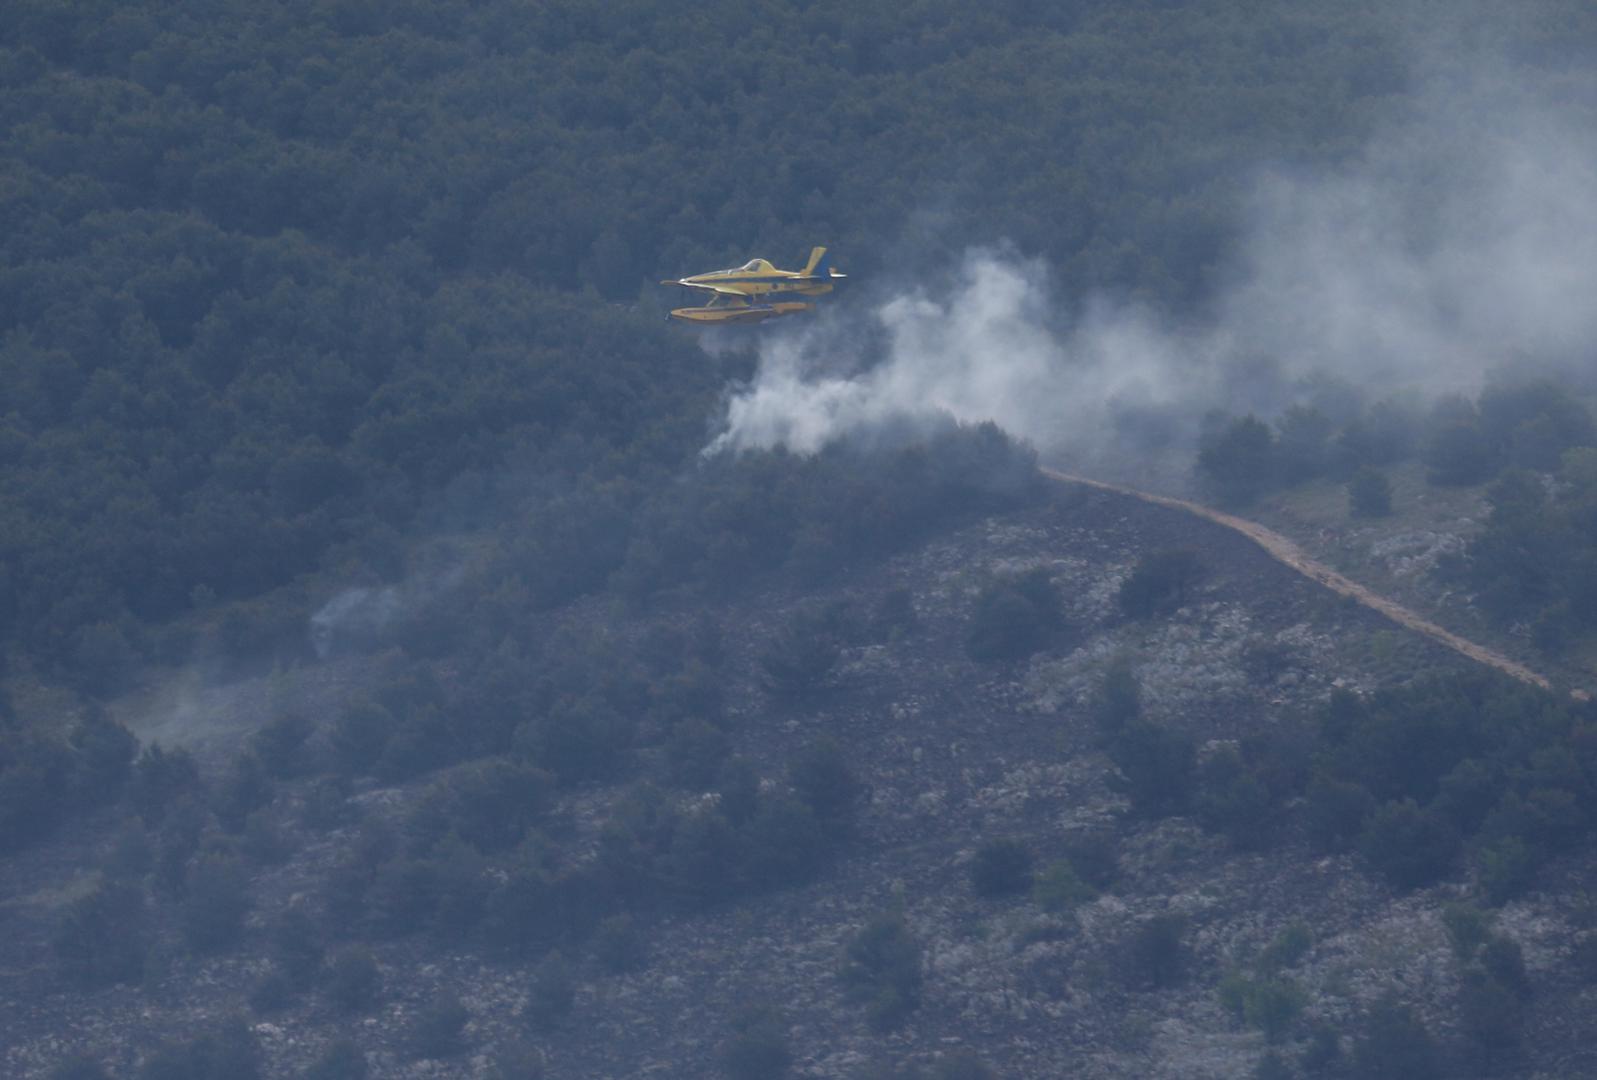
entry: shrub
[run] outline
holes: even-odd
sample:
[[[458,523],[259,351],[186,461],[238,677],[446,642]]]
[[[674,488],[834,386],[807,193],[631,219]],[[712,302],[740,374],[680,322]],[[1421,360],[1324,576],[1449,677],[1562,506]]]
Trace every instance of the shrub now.
[[[1263,1033],[1267,1041],[1273,1044],[1282,1041],[1291,1031],[1308,1000],[1306,992],[1293,980],[1282,977],[1268,977],[1253,982],[1245,993],[1243,1005],[1244,1016],[1248,1023]]]
[[[1224,428],[1202,439],[1197,461],[1197,470],[1215,496],[1224,506],[1239,507],[1249,505],[1277,483],[1280,473],[1277,444],[1270,428],[1254,415],[1232,419]]]
[[[1033,880],[1033,857],[1025,845],[1014,839],[999,839],[985,843],[977,850],[969,868],[969,875],[972,886],[978,896],[997,897],[1022,892],[1031,887]]]
[[[1465,902],[1451,902],[1443,906],[1441,917],[1455,955],[1461,961],[1470,961],[1491,936],[1491,915],[1473,904]]]
[[[1279,932],[1262,952],[1257,965],[1260,971],[1267,973],[1289,969],[1294,966],[1306,955],[1313,945],[1313,936],[1308,926],[1301,922],[1293,922]]]
[[[730,744],[726,735],[716,727],[697,717],[677,722],[665,747],[672,781],[679,786],[695,790],[705,790],[713,784],[730,751]]]
[[[647,960],[647,947],[644,939],[630,916],[624,914],[606,918],[599,925],[592,943],[594,955],[604,969],[614,975],[642,968]]]
[[[866,924],[847,944],[840,976],[850,999],[865,1004],[867,1022],[876,1031],[895,1029],[918,1006],[922,981],[922,951],[900,914],[878,916]]]
[[[1125,944],[1126,971],[1133,981],[1149,988],[1158,989],[1178,984],[1185,975],[1188,957],[1183,938],[1187,928],[1187,918],[1178,914],[1166,914],[1144,920],[1131,935]]]
[[[1192,589],[1204,576],[1204,568],[1196,552],[1188,549],[1170,549],[1151,553],[1140,558],[1130,574],[1121,585],[1118,594],[1118,602],[1123,612],[1131,618],[1146,618],[1161,612],[1176,610],[1185,604]]]
[[[1378,806],[1373,796],[1359,783],[1318,776],[1308,787],[1304,811],[1306,828],[1310,842],[1322,851],[1344,851],[1350,848],[1364,829],[1365,823]]]
[[[768,644],[758,659],[765,688],[775,698],[791,701],[802,701],[819,693],[829,685],[834,670],[841,657],[841,649],[832,630],[820,616],[809,613],[794,617]]]
[[[354,947],[341,952],[333,958],[329,968],[327,990],[328,998],[338,1010],[348,1013],[366,1012],[375,1005],[380,993],[381,977],[375,958],[368,948]]]
[[[206,1080],[221,1078],[228,1080],[258,1080],[261,1076],[258,1047],[252,1031],[242,1020],[234,1019],[224,1023],[216,1030],[185,1042],[167,1042],[146,1058],[138,1074],[138,1080]]]
[[[1105,670],[1099,687],[1093,701],[1092,711],[1099,730],[1107,739],[1113,739],[1141,717],[1141,684],[1129,661],[1122,656],[1112,661]]]
[[[1389,994],[1373,1004],[1363,1018],[1352,1055],[1356,1075],[1367,1080],[1435,1080],[1443,1075],[1440,1051],[1434,1039],[1410,1009]]]
[[[366,1057],[357,1044],[346,1036],[334,1039],[304,1074],[304,1080],[365,1080],[369,1073]]]
[[[1119,785],[1128,795],[1135,810],[1144,816],[1157,817],[1184,812],[1190,804],[1196,775],[1196,744],[1189,734],[1147,721],[1138,721],[1129,725],[1108,747],[1109,756],[1120,772],[1122,781]]]
[[[446,992],[432,1000],[418,1012],[411,1034],[411,1051],[415,1058],[447,1058],[457,1056],[465,1051],[464,1028],[470,1017],[469,1012],[454,993]]]
[[[719,1059],[721,1071],[730,1080],[779,1080],[788,1073],[793,1059],[787,1038],[778,1017],[769,1010],[756,1008],[743,1011],[733,1022],[733,1033],[720,1050]]]
[[[308,764],[307,742],[315,727],[309,719],[297,713],[288,713],[274,719],[255,732],[251,739],[251,749],[269,775],[278,779],[286,779],[302,773]]]
[[[1420,808],[1411,800],[1389,803],[1370,818],[1359,840],[1359,852],[1373,868],[1399,889],[1410,889],[1430,884],[1447,875],[1453,868],[1459,852],[1460,840],[1449,822],[1435,811]]]
[[[185,941],[193,951],[203,953],[219,951],[235,944],[242,935],[244,919],[251,905],[247,877],[237,859],[219,855],[208,855],[195,862],[189,869],[182,906],[182,930]]]
[[[576,985],[570,966],[557,949],[547,954],[534,970],[529,988],[527,1014],[530,1021],[539,1026],[547,1025],[569,1014],[574,1004]]]
[[[92,892],[69,903],[51,938],[51,946],[68,977],[82,986],[95,987],[118,983],[138,983],[144,979],[144,958],[149,942],[143,889],[126,882],[103,882]]]
[[[1077,905],[1091,900],[1096,894],[1092,886],[1080,877],[1068,858],[1050,862],[1035,879],[1032,886],[1032,897],[1034,902],[1046,911],[1063,912]]]
[[[821,738],[809,744],[792,759],[788,768],[788,779],[800,801],[810,809],[822,826],[835,834],[845,833],[850,829],[857,805],[863,793],[863,789],[840,746],[829,738]]]
[[[1064,627],[1062,601],[1045,568],[1036,568],[1020,574],[998,576],[984,586],[978,594],[966,632],[966,652],[974,661],[1021,660],[1042,648]]]
[[[114,1080],[103,1064],[96,1059],[85,1056],[80,1056],[58,1064],[47,1075],[47,1080]]]
[[[1366,467],[1359,470],[1348,483],[1348,492],[1350,512],[1354,517],[1376,518],[1388,516],[1392,511],[1392,485],[1386,475],[1373,468]]]
[[[1223,747],[1206,759],[1198,771],[1196,809],[1198,818],[1206,827],[1223,834],[1240,847],[1256,848],[1266,840],[1272,824],[1270,793],[1253,774],[1236,748]]]

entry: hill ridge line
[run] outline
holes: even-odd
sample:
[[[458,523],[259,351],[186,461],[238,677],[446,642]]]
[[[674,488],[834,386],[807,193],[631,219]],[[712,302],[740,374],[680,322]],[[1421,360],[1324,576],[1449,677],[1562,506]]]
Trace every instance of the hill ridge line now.
[[[1424,635],[1475,662],[1487,665],[1521,682],[1552,691],[1551,680],[1509,657],[1458,635],[1329,568],[1312,557],[1290,539],[1262,525],[1194,502],[1147,492],[1040,466],[1042,475],[1059,482],[1086,486],[1192,514],[1240,533],[1278,561],[1329,590],[1352,599],[1405,628]],[[1571,696],[1582,701],[1588,697],[1584,690],[1572,690]]]

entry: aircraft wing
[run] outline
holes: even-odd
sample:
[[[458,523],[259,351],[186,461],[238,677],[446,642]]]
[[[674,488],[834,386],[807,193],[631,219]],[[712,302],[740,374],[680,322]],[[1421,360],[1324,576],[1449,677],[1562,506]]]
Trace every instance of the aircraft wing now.
[[[719,295],[734,296],[747,296],[745,291],[729,286],[692,282],[684,280],[668,279],[661,282],[663,284],[670,284],[712,292]]]

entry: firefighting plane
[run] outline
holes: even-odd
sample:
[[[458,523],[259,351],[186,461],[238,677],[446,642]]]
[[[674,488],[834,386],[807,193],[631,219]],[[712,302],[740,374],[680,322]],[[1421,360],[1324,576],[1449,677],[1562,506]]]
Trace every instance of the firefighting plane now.
[[[830,292],[847,276],[832,269],[824,247],[814,247],[805,268],[799,271],[780,270],[763,258],[753,259],[740,267],[661,282],[705,291],[711,294],[702,306],[673,309],[669,315],[674,318],[701,323],[756,323],[768,319],[812,310],[815,306],[813,298]]]

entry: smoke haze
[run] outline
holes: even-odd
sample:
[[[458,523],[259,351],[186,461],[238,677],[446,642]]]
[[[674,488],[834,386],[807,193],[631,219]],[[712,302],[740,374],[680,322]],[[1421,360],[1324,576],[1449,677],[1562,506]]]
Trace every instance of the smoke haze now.
[[[1415,91],[1385,117],[1370,142],[1336,169],[1312,174],[1279,165],[1257,167],[1212,304],[1181,321],[1111,296],[1079,295],[1042,265],[1003,246],[967,252],[950,288],[890,296],[857,315],[831,311],[809,326],[781,327],[760,341],[757,374],[730,395],[722,429],[705,453],[782,446],[804,453],[893,420],[938,415],[968,422],[993,420],[1054,458],[1103,465],[1130,455],[1142,461],[1190,446],[1203,414],[1213,409],[1273,415],[1328,379],[1352,385],[1370,401],[1402,391],[1473,393],[1493,373],[1590,367],[1597,339],[1597,125],[1589,124],[1597,98],[1590,75],[1523,73],[1493,59],[1465,59],[1434,44],[1415,50]]]

